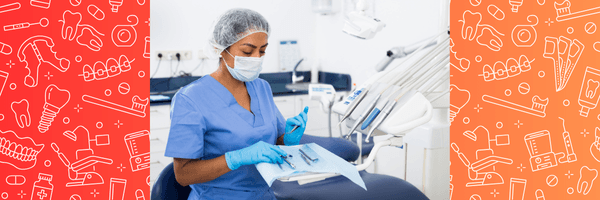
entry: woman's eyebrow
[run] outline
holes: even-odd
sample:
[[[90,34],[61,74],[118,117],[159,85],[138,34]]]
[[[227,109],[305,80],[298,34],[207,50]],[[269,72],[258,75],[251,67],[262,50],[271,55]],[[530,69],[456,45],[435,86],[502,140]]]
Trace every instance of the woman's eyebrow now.
[[[258,48],[256,46],[250,43],[245,43],[241,45],[244,45],[249,46],[253,48]],[[261,48],[265,47],[269,44],[268,43],[266,44],[261,46]]]

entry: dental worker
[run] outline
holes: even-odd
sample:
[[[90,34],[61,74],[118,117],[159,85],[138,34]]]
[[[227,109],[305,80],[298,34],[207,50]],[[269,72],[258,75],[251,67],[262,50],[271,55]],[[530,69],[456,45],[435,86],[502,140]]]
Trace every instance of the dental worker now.
[[[264,80],[258,78],[267,46],[270,29],[269,25],[263,16],[254,11],[246,9],[230,9],[217,19],[210,34],[209,45],[205,50],[209,56],[220,60],[218,69],[210,75],[202,77],[179,90],[172,101],[170,130],[165,155],[174,158],[173,165],[177,182],[184,186],[189,185],[192,189],[188,199],[275,199],[274,193],[259,173],[254,164],[261,163],[283,163],[282,156],[287,156],[286,152],[275,145],[298,145],[306,127],[308,106],[297,116],[285,120],[273,101],[270,85]],[[295,126],[299,126],[296,130],[289,133]]]

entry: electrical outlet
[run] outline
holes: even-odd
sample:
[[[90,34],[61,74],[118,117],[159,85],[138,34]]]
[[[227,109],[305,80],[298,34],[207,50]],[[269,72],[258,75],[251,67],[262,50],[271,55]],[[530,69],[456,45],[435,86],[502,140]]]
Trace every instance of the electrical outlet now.
[[[193,56],[192,55],[192,51],[157,51],[155,56],[157,60],[161,60],[160,59],[157,55],[162,54],[162,59],[165,60],[177,60],[177,58],[176,56],[178,52],[180,55],[180,60],[191,60]]]

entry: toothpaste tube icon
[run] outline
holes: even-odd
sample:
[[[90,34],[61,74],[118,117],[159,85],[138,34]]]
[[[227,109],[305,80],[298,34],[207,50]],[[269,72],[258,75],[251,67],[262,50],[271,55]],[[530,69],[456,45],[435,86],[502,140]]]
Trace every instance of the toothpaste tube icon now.
[[[587,117],[590,109],[596,108],[600,98],[600,70],[589,67],[587,66],[583,81],[578,101],[579,105],[582,106],[580,112],[580,116]]]

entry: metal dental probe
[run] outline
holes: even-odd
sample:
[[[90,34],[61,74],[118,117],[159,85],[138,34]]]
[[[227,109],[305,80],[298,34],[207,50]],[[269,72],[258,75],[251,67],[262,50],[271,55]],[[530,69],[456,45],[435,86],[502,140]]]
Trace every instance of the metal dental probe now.
[[[307,154],[301,149],[298,150],[302,153],[300,154],[302,154],[307,158],[313,162],[319,161],[318,160],[318,158],[313,159],[308,156],[308,154]]]
[[[360,92],[362,93],[358,95],[358,96],[351,104],[347,111],[342,118],[338,124],[338,126],[349,117],[358,105],[364,98],[368,92],[370,88],[371,87],[366,87],[364,91]]]
[[[311,166],[309,165],[311,165],[308,161],[306,157],[305,158],[304,154],[301,154],[302,159],[307,163],[307,165]]]
[[[287,157],[280,155],[287,164],[289,164],[294,170],[296,168],[295,165],[294,165],[287,160]],[[291,158],[291,155],[290,156]]]

